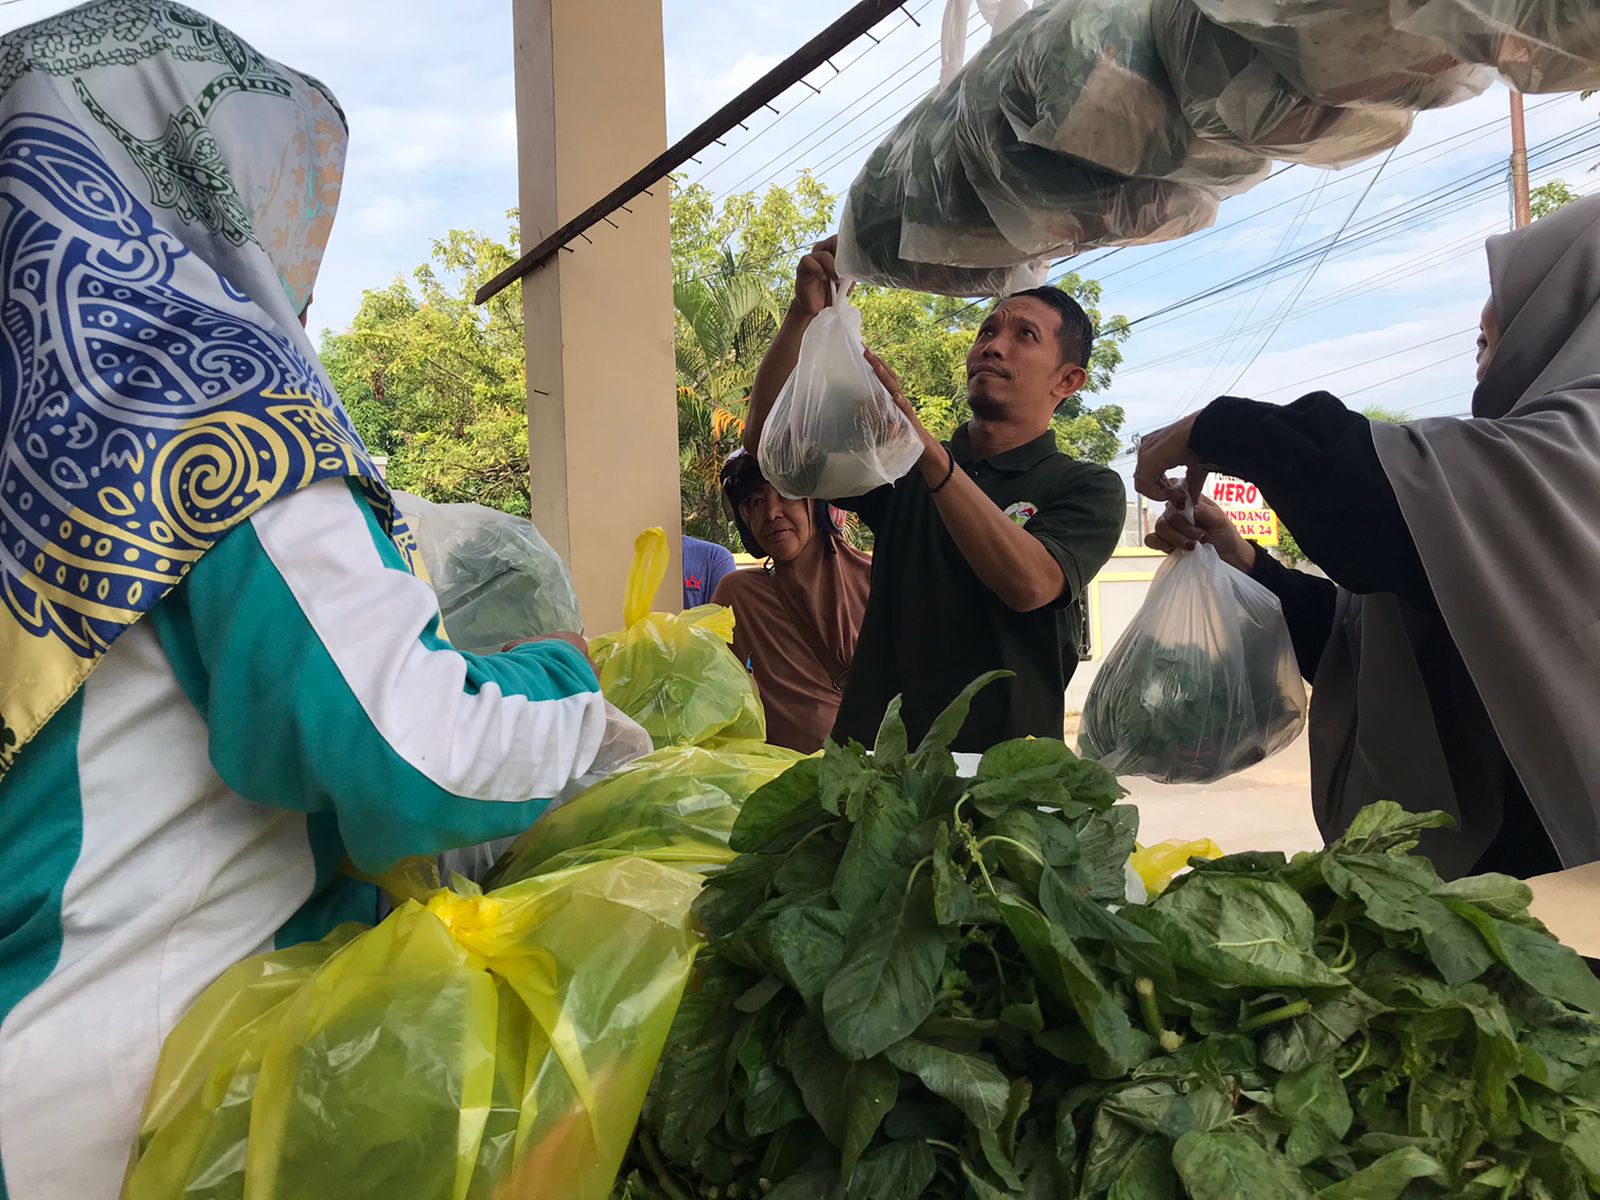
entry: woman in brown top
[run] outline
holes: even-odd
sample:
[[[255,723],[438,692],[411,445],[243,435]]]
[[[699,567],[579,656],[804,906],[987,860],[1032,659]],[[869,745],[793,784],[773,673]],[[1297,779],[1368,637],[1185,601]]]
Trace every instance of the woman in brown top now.
[[[872,559],[847,544],[827,502],[785,499],[765,480],[754,457],[741,451],[729,459],[722,471],[723,500],[749,554],[769,560],[763,569],[738,571],[722,579],[713,602],[732,607],[736,618],[733,649],[753,675],[766,709],[769,742],[808,754],[820,749],[832,729],[869,594]]]

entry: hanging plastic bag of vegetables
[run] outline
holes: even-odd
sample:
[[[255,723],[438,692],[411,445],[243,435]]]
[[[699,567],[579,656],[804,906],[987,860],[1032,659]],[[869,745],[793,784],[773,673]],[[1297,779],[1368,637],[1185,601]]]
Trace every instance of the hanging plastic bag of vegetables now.
[[[1391,0],[1396,23],[1400,30],[1433,39],[1464,60],[1492,65],[1519,92],[1532,93],[1600,90],[1600,9],[1590,0]]]
[[[1213,546],[1201,545],[1192,551],[1176,551],[1161,564],[1141,609],[1108,656],[1090,688],[1083,714],[1079,751],[1120,775],[1141,775],[1163,783],[1211,783],[1260,762],[1291,743],[1304,726],[1308,702],[1278,598],[1263,586],[1222,562]]]
[[[732,609],[707,604],[679,614],[652,612],[649,607],[665,577],[670,558],[664,530],[655,527],[638,535],[624,603],[624,630],[591,640],[590,651],[605,698],[648,731],[655,746],[702,744],[725,740],[766,740],[765,715],[752,680],[730,649],[734,624]]]
[[[1155,0],[1152,37],[1188,123],[1202,139],[1298,164],[1331,167],[1348,165],[1394,147],[1410,133],[1414,118],[1409,110],[1394,108],[1344,107],[1316,102],[1291,84],[1259,49],[1239,34],[1208,19],[1193,0]]]
[[[1390,0],[1342,0],[1338,4],[1319,0],[1193,0],[1209,19],[1239,34],[1263,52],[1277,70],[1304,95],[1323,104],[1426,110],[1462,102],[1481,93],[1494,81],[1490,71],[1454,56],[1440,42],[1399,30]]]
[[[898,408],[864,356],[860,312],[848,301],[849,282],[842,280],[834,289],[830,304],[806,329],[795,368],[776,400],[762,436],[759,455],[762,472],[781,493],[792,498],[838,499],[862,495],[900,479],[914,466],[923,449],[909,419]]]
[[[688,911],[703,882],[699,875],[628,857],[545,875],[489,893],[421,886],[377,927],[343,926],[326,940],[245,960],[223,975],[179,1023],[163,1048],[122,1193],[123,1200],[394,1200],[478,1200],[537,1195],[606,1200],[686,983],[697,942]]]

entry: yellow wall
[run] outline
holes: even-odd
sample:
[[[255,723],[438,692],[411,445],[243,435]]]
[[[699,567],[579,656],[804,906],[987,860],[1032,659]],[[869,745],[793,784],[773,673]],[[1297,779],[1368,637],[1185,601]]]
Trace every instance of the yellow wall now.
[[[1147,583],[1153,579],[1164,553],[1143,547],[1119,547],[1113,553],[1111,560],[1091,582],[1088,589],[1088,602],[1093,660],[1102,659],[1111,648],[1106,641],[1106,631],[1103,619],[1102,586],[1109,583]],[[1122,631],[1118,629],[1112,632],[1112,640]]]

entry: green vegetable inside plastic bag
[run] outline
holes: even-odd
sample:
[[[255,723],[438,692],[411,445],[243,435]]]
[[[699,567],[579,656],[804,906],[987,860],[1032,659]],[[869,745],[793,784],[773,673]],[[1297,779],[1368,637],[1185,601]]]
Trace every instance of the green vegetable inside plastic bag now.
[[[493,653],[511,641],[559,632],[582,632],[582,623],[569,569],[528,518],[515,516],[475,504],[437,504],[403,492],[394,497],[416,537],[429,582],[438,597],[447,636],[458,649],[479,654]]]
[[[798,752],[757,742],[732,742],[713,747],[669,747],[635,761],[545,817],[520,836],[493,868],[484,883],[491,888],[568,867],[632,854],[699,873],[718,869],[736,857],[728,847],[728,837],[746,798],[802,759]]]
[[[678,615],[650,611],[650,603],[663,582],[670,559],[664,530],[655,527],[639,534],[625,599],[623,631],[591,640],[590,650],[605,697],[649,732],[656,747],[736,740],[765,741],[766,732],[764,712],[750,676],[730,650],[734,621],[732,609],[706,604]]]
[[[324,941],[240,962],[206,991],[165,1043],[123,1190],[123,1200],[279,1200],[337,1197],[341,1200],[473,1200],[534,1195],[603,1200],[611,1188],[684,987],[697,943],[687,916],[700,876],[636,858],[622,858],[545,875],[485,895],[441,889],[409,899],[375,929],[345,926]]]

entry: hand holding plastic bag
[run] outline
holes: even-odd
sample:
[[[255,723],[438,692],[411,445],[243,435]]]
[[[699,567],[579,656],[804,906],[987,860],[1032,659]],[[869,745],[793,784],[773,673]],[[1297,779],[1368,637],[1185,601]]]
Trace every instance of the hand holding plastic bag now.
[[[719,869],[736,857],[727,844],[732,827],[747,797],[803,758],[798,752],[757,742],[731,742],[712,747],[669,747],[638,760],[540,820],[517,840],[489,874],[486,885],[493,887],[585,863],[632,855],[700,873]]]
[[[663,582],[670,558],[664,531],[656,527],[638,535],[625,598],[623,631],[591,640],[590,650],[605,698],[646,729],[656,747],[733,740],[765,741],[765,715],[751,678],[730,649],[735,619],[731,609],[708,604],[677,615],[650,611],[650,603]]]
[[[827,308],[814,319],[804,333],[797,365],[776,400],[761,437],[759,460],[763,474],[781,493],[791,498],[841,499],[858,496],[900,479],[915,465],[924,448],[909,419],[900,411],[864,356],[860,312],[848,301],[848,281],[840,281]]]
[[[1292,742],[1304,725],[1308,702],[1279,600],[1261,584],[1223,563],[1214,547],[1202,544],[1194,551],[1176,551],[1162,563],[1141,609],[1110,653],[1091,686],[1083,715],[1080,750],[1119,775],[1140,775],[1165,783],[1210,783],[1260,762]]]
[[[687,916],[701,879],[659,864],[628,857],[538,877],[485,896],[440,890],[408,900],[377,928],[343,927],[327,940],[241,962],[204,993],[164,1046],[122,1194],[125,1200],[395,1200],[484,1200],[541,1194],[571,1200],[606,1200],[630,1138],[685,983],[697,941]]]

